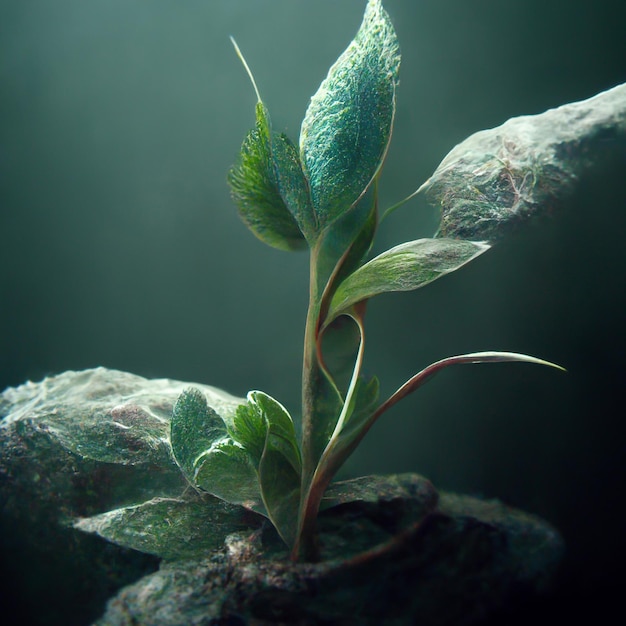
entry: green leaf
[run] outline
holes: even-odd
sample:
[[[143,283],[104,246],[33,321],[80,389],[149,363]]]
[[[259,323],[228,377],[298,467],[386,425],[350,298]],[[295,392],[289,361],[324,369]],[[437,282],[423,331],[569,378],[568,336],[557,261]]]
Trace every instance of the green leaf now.
[[[312,201],[319,226],[322,230],[351,208],[364,193],[381,166],[390,140],[395,107],[395,93],[400,61],[399,45],[391,22],[379,0],[369,0],[361,26],[355,38],[331,68],[328,75],[311,101],[302,124],[300,139],[301,158],[310,187]]]
[[[455,147],[444,159],[431,177],[422,187],[430,201],[442,211],[440,230],[441,236],[494,242],[533,217],[552,213],[573,187],[578,175],[626,138],[626,83],[586,100],[561,106],[538,115],[516,117],[495,128],[475,133]]]
[[[283,539],[290,547],[294,543],[297,526],[297,513],[300,500],[301,460],[293,421],[284,407],[268,395],[258,390],[248,393],[247,411],[242,411],[235,424],[234,436],[242,437],[241,441],[248,450],[254,449],[254,458],[258,465],[258,474],[264,506],[270,519]],[[262,449],[260,457],[256,455]]]
[[[414,290],[458,269],[487,250],[490,246],[484,243],[450,239],[421,239],[402,244],[384,252],[359,268],[339,285],[332,299],[326,321],[328,323],[357,303],[382,293]]]
[[[295,250],[305,248],[306,242],[297,222],[282,197],[276,168],[272,153],[272,142],[269,116],[262,102],[256,104],[256,127],[249,132],[242,145],[237,163],[229,170],[228,179],[234,200],[238,207],[240,216],[244,222],[260,240],[274,247],[285,250]],[[293,163],[288,169],[283,161],[284,176],[282,177],[284,188],[297,187],[297,173],[293,173]],[[289,191],[288,198],[299,197],[295,191]],[[285,140],[279,136],[275,141],[281,146]]]
[[[416,474],[408,473],[383,476],[371,475],[332,483],[327,490],[322,502],[322,511],[332,507],[355,502],[377,504],[401,500],[412,504],[406,512],[414,523],[421,517],[420,513],[425,514],[431,512],[436,506],[438,502],[438,493],[430,482]]]
[[[301,469],[301,463],[300,452],[292,419],[286,409],[275,399],[261,391],[253,391],[248,394],[248,402],[265,418],[267,425],[267,435],[271,442],[272,447],[281,452],[295,472],[299,473]]]
[[[250,459],[253,466],[257,470],[264,450],[267,433],[267,421],[262,413],[250,401],[250,394],[248,394],[248,401],[237,409],[233,422],[229,430],[231,437],[244,448]]]
[[[172,560],[200,558],[211,552],[222,548],[225,538],[233,532],[255,530],[261,526],[261,518],[241,507],[232,505],[210,495],[189,492],[182,498],[155,498],[138,505],[122,507],[97,515],[75,521],[73,526],[82,531],[95,534],[118,545]]]
[[[375,408],[378,399],[379,385],[376,379],[360,384],[357,389],[354,411],[345,422],[343,427],[336,437],[334,437],[321,459],[316,474],[316,480],[325,488],[336,472],[356,448],[372,426],[381,415],[402,399],[420,387],[436,374],[451,365],[504,362],[522,362],[547,366],[566,371],[562,367],[550,362],[527,355],[508,352],[489,352],[472,353],[446,358],[432,364],[411,378],[381,405]]]
[[[172,417],[170,435],[173,454],[176,461],[189,481],[195,486],[217,497],[234,504],[242,504],[259,512],[264,512],[256,471],[246,450],[228,434],[227,427],[222,418],[209,406],[203,393],[197,389],[191,388],[184,391],[175,404]]]
[[[271,146],[273,162],[277,176],[279,191],[286,206],[297,223],[301,231],[305,236],[311,247],[318,237],[318,224],[311,203],[308,183],[303,172],[297,147],[283,134],[273,133]]]

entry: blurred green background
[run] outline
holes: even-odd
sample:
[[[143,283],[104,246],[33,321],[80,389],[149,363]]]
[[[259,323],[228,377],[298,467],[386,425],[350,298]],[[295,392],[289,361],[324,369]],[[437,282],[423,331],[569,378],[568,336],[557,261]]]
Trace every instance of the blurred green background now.
[[[227,37],[234,35],[251,65],[275,126],[296,139],[308,100],[359,26],[365,0],[149,0],[0,0],[0,388],[71,369],[103,365],[150,377],[168,377],[211,384],[242,395],[250,388],[263,389],[298,414],[301,346],[307,294],[307,255],[275,251],[258,242],[238,220],[224,177],[253,121],[254,93]],[[626,482],[624,433],[626,224],[626,148],[622,147],[582,180],[560,215],[531,227],[457,273],[415,293],[384,296],[370,303],[366,368],[379,375],[388,394],[430,361],[461,352],[491,349],[526,352],[565,365],[568,375],[524,364],[451,369],[385,416],[347,465],[343,476],[380,472],[418,471],[442,488],[496,497],[545,517],[564,531],[569,549],[564,589],[590,600],[616,591],[626,552],[620,508]],[[383,209],[419,187],[454,145],[475,131],[598,93],[626,80],[626,6],[622,0],[386,0],[403,52],[395,131],[380,190]],[[434,232],[437,216],[421,201],[404,206],[382,225],[375,251]]]

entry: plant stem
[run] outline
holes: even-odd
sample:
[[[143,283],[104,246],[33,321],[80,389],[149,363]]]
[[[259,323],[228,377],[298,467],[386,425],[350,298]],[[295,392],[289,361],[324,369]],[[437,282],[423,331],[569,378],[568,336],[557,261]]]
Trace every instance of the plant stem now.
[[[310,266],[309,301],[305,329],[303,356],[302,387],[302,438],[301,442],[302,458],[302,469],[301,498],[298,517],[298,533],[291,557],[295,560],[302,554],[306,560],[315,560],[317,555],[314,538],[315,526],[315,516],[311,519],[306,510],[309,491],[312,479],[314,475],[317,463],[317,457],[314,444],[315,434],[314,429],[315,401],[319,387],[320,369],[317,356],[317,345],[320,317],[321,297],[318,283],[317,268],[318,248],[311,249]]]

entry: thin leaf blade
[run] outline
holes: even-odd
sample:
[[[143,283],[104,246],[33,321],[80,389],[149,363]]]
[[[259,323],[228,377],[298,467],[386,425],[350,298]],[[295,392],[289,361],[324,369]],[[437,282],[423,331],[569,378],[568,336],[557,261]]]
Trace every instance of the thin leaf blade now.
[[[413,376],[383,403],[377,408],[366,427],[366,431],[378,417],[402,399],[416,390],[431,379],[435,375],[451,365],[464,364],[494,363],[507,362],[521,362],[546,366],[565,372],[565,368],[555,363],[525,354],[499,351],[482,351],[484,352],[469,353],[441,359],[425,368]]]

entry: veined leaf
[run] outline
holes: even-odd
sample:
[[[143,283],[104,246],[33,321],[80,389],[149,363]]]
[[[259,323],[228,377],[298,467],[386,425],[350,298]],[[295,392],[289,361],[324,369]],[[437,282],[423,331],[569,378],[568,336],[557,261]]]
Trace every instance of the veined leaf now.
[[[171,424],[171,442],[174,458],[191,484],[217,497],[234,504],[242,504],[259,512],[264,513],[256,472],[249,455],[241,444],[235,441],[228,433],[226,425],[221,417],[208,406],[205,396],[197,389],[191,388],[184,391],[178,399],[174,407]]]
[[[302,168],[298,149],[285,134],[272,133],[272,141],[271,146],[273,163],[277,177],[279,191],[285,204],[309,243],[311,247],[318,237],[318,226],[315,214],[312,207],[308,184]]]
[[[299,474],[301,470],[301,463],[300,452],[292,419],[288,412],[280,403],[270,396],[260,391],[253,391],[248,394],[248,400],[263,416],[267,424],[267,437],[270,441],[268,445],[282,454],[295,472]]]
[[[306,242],[296,220],[282,197],[276,168],[272,153],[272,136],[268,114],[262,102],[256,104],[256,127],[249,132],[242,145],[237,163],[229,170],[228,179],[234,201],[238,207],[241,218],[257,237],[271,246],[285,250],[295,250],[305,248]],[[283,163],[285,172],[282,178],[284,187],[297,187],[297,172],[293,172],[293,163],[288,167]],[[276,139],[277,144],[282,145],[285,139],[278,135]],[[291,190],[288,197],[301,195]]]
[[[361,26],[355,38],[335,63],[311,101],[302,124],[300,139],[300,152],[304,170],[309,182],[312,202],[319,227],[323,229],[351,208],[364,193],[382,164],[390,139],[395,107],[395,92],[398,76],[400,57],[398,42],[390,19],[379,0],[369,0]]]
[[[248,393],[248,403],[237,412],[231,433],[249,452],[257,471],[264,506],[268,516],[285,542],[291,546],[295,539],[297,524],[297,515],[300,499],[301,465],[300,452],[292,419],[284,407],[268,395],[258,390]]]
[[[267,433],[267,421],[262,413],[258,411],[252,402],[250,402],[250,394],[248,394],[247,402],[238,407],[229,431],[230,436],[241,445],[249,456],[253,467],[257,470],[264,450]]]
[[[339,285],[332,299],[326,321],[328,323],[357,303],[382,293],[414,290],[427,284],[446,274],[456,270],[489,249],[489,245],[485,243],[450,239],[421,239],[401,244],[384,252],[356,270]]]
[[[422,187],[430,201],[442,210],[442,218],[439,231],[442,236],[494,242],[524,222],[542,214],[550,214],[572,187],[581,172],[613,147],[619,146],[626,136],[626,83],[585,100],[564,105],[541,114],[511,118],[500,126],[473,134],[454,148],[444,159],[431,177]]]
[[[154,498],[141,504],[123,507],[87,518],[82,518],[74,522],[73,526],[82,531],[96,534],[118,545],[172,560],[198,558],[222,547],[225,539],[229,534],[239,531],[254,530],[260,527],[262,519],[238,506],[232,505],[212,496],[188,492],[185,496],[178,498]]]

